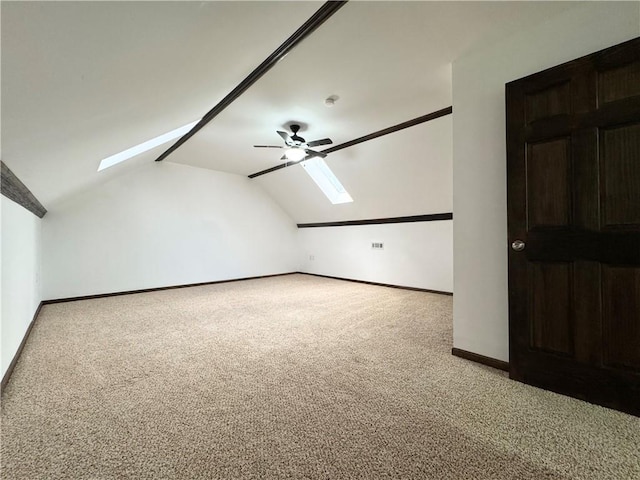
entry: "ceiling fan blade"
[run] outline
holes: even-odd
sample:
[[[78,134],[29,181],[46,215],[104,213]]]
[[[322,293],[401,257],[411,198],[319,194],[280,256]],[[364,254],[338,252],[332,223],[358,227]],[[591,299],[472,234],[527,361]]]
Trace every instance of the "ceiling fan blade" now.
[[[286,132],[281,131],[277,131],[277,132],[282,138],[285,141],[286,145],[291,146],[295,143],[294,142],[291,138],[289,134]]]
[[[317,156],[318,157],[324,158],[328,155],[325,153],[309,149],[304,150],[306,151],[308,157],[313,157]]]
[[[309,142],[306,144],[310,147],[314,147],[324,145],[333,144],[332,140],[328,138],[324,138],[324,139],[317,140]]]
[[[281,146],[263,145],[254,145],[255,148],[276,148],[281,149],[286,147]]]

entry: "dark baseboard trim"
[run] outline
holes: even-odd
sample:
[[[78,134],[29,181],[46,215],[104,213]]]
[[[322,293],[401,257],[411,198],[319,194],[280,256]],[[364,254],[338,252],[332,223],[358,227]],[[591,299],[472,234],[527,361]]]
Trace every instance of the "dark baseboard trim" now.
[[[23,207],[41,219],[47,212],[44,207],[32,193],[12,171],[8,167],[4,162],[0,161],[1,194]]]
[[[327,154],[365,142],[386,135],[423,123],[448,115],[452,113],[452,105],[445,108],[404,122],[375,132],[335,146],[322,150],[322,153]],[[248,175],[248,178],[253,178],[295,165],[309,158],[305,156],[305,159],[299,161],[289,162],[282,164]]]
[[[326,21],[343,6],[348,2],[345,1],[327,1],[299,28],[260,64],[214,107],[188,132],[156,159],[157,162],[163,160],[201,129],[233,102],[245,91],[281,60],[293,49]]]
[[[496,359],[475,353],[453,347],[451,353],[455,356],[468,360],[472,361],[495,368],[501,370],[509,372],[509,363],[501,360]]]
[[[296,272],[296,273],[313,276],[338,280],[340,280],[370,285],[387,287],[392,288],[415,291],[438,294],[449,296],[453,296],[453,293],[444,291],[435,290],[413,287],[397,285],[375,282],[353,279],[348,278],[325,275],[309,273],[305,272]]]
[[[288,273],[272,274],[259,276],[247,277],[231,279],[197,283],[176,285],[135,290],[117,292],[64,298],[44,300],[42,303],[46,305],[51,304],[61,303],[84,300],[96,299],[117,296],[151,292],[175,289],[217,284],[258,279],[281,276],[296,274],[298,272],[286,272]]]
[[[45,302],[40,302],[27,329],[19,346],[8,368],[3,376],[0,386],[0,388],[3,392],[10,378],[16,364],[21,354],[26,343],[33,328],[37,318]]]
[[[298,228],[331,227],[340,226],[377,225],[380,224],[401,223],[422,222],[452,220],[453,218],[453,213],[439,213],[437,214],[430,214],[410,216],[384,218],[329,222],[311,223],[297,224]]]

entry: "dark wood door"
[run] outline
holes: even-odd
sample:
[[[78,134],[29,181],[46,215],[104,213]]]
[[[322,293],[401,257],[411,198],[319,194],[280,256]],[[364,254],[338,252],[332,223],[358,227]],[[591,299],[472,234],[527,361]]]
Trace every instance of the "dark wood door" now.
[[[507,84],[506,88],[509,263],[510,375],[513,379],[640,416],[640,37],[625,43]]]

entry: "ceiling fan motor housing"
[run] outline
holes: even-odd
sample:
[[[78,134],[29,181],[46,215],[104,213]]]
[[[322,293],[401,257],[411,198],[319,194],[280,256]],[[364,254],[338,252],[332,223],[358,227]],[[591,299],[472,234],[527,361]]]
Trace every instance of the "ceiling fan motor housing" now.
[[[288,151],[280,160],[291,160],[290,156],[294,155],[294,150],[298,156],[302,152],[303,156],[300,160],[305,156],[314,157],[319,157],[324,158],[328,154],[311,149],[314,147],[333,143],[330,138],[326,138],[307,142],[304,138],[297,135],[297,133],[301,128],[300,124],[290,124],[288,128],[292,131],[293,135],[289,135],[287,132],[278,130],[275,132],[285,141],[285,146],[259,145],[253,145],[257,148],[281,148],[288,149]]]
[[[290,137],[298,146],[305,143],[305,139],[297,135],[297,133],[300,129],[300,125],[296,124],[289,125],[293,135]]]

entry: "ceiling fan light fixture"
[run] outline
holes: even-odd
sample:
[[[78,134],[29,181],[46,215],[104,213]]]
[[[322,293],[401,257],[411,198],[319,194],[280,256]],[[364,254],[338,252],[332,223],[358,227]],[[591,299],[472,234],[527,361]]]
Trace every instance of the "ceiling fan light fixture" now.
[[[292,161],[299,161],[303,159],[306,155],[306,153],[304,149],[297,147],[287,149],[285,153],[287,160]]]

